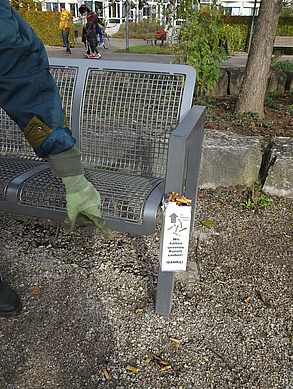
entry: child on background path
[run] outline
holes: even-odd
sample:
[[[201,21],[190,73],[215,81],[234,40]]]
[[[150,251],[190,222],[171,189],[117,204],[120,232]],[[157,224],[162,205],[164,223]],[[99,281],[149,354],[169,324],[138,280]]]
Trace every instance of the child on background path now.
[[[98,23],[100,20],[95,13],[90,11],[88,7],[84,4],[82,4],[79,10],[82,17],[83,28],[82,35],[82,40],[84,43],[87,50],[86,56],[89,58],[97,58],[97,59],[101,58],[101,54],[99,52],[97,48],[98,43],[97,40],[97,30],[96,30]]]

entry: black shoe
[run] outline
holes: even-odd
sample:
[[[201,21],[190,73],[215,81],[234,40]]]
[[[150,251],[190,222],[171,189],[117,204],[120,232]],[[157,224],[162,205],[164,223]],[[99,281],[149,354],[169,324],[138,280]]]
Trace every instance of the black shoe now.
[[[22,307],[21,302],[18,296],[14,290],[7,284],[2,280],[2,276],[0,274],[0,316],[4,317],[8,317],[16,315],[20,311]]]

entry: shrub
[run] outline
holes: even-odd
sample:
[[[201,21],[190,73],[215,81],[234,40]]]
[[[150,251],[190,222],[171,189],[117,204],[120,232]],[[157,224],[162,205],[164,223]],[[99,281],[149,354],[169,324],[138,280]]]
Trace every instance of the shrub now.
[[[280,61],[276,63],[272,66],[275,68],[280,69],[285,69],[283,70],[289,69],[293,69],[293,63],[289,61]]]
[[[22,9],[17,12],[27,21],[27,22],[33,29],[45,45],[56,46],[63,46],[63,43],[61,33],[59,29],[60,13],[56,12],[29,11]],[[74,37],[74,26],[72,21],[71,25],[69,37],[70,46],[73,47],[75,42]]]
[[[129,22],[129,38],[138,39],[142,38],[151,37],[155,34],[156,34],[157,28],[155,24],[145,21],[138,23]],[[113,37],[121,38],[125,38],[126,36],[126,22],[122,23],[117,33],[113,34]]]
[[[245,39],[243,39],[243,35],[241,32],[241,27],[239,26],[231,26],[229,24],[219,28],[218,35],[219,39],[223,42],[227,42],[228,46],[228,50],[230,54],[236,51],[244,51],[245,49]]]
[[[176,55],[176,62],[191,65],[196,69],[197,73],[195,92],[195,98],[206,94],[206,92],[214,88],[215,83],[218,79],[220,72],[219,62],[228,58],[223,47],[219,47],[219,39],[218,35],[219,29],[223,24],[223,20],[219,5],[214,0],[201,11],[194,7],[193,1],[186,1],[180,4],[180,9],[182,18],[187,21],[181,27],[178,39],[178,45],[173,47]]]

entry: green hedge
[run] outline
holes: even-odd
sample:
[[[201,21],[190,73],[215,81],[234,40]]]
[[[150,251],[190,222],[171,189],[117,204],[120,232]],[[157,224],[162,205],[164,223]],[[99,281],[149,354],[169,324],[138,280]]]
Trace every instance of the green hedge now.
[[[25,19],[34,30],[39,37],[45,45],[56,46],[63,46],[61,31],[59,28],[60,16],[60,12],[48,12],[36,11],[18,10],[19,14]],[[72,21],[71,25],[69,38],[70,46],[73,47],[75,42],[74,33],[74,26]]]
[[[228,47],[232,47],[232,52],[234,47],[237,51],[237,47],[241,50],[246,50],[248,46],[249,39],[252,21],[252,17],[246,16],[236,16],[224,15],[224,25],[230,27],[233,31],[237,30],[237,37],[240,36],[240,42],[237,41],[237,45],[235,45],[235,42],[231,42],[230,35],[227,30],[227,37]],[[277,36],[293,36],[293,17],[280,17],[278,26],[277,31]],[[254,22],[254,27],[258,17],[256,15]]]

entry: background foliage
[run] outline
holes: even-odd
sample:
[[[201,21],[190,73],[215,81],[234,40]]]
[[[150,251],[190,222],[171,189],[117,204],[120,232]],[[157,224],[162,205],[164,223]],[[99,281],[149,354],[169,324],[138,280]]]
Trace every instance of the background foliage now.
[[[60,13],[56,12],[43,12],[38,9],[39,3],[32,0],[20,1],[12,0],[11,4],[32,27],[43,42],[44,44],[54,46],[63,46],[62,37],[59,29]],[[224,26],[219,26],[218,36],[223,42],[227,42],[230,55],[235,51],[244,51],[247,49],[251,25],[252,21],[252,17],[242,16],[233,16],[223,15]],[[129,32],[130,38],[143,38],[154,35],[158,27],[156,23],[144,21],[143,23],[129,23]],[[277,35],[282,36],[293,36],[293,17],[287,16],[279,17],[279,24],[277,30]],[[115,37],[125,38],[126,33],[125,23],[123,23]],[[74,25],[71,21],[70,40],[70,46],[73,47],[75,42],[74,35]],[[254,18],[256,23],[257,17]]]
[[[34,30],[39,37],[45,45],[58,46],[63,46],[62,36],[61,35],[61,30],[59,30],[60,14],[59,12],[54,12],[30,11],[23,9],[19,9],[18,12],[28,23]],[[73,47],[75,42],[74,35],[74,26],[71,20],[71,25],[69,37],[70,46]]]
[[[219,45],[219,38],[218,36],[219,28],[224,28],[223,19],[220,7],[215,2],[206,6],[202,11],[195,7],[193,1],[185,1],[180,7],[179,11],[181,16],[186,22],[182,24],[179,32],[177,45],[174,45],[174,50],[177,58],[176,62],[190,65],[194,67],[197,72],[195,92],[196,97],[205,95],[207,91],[214,88],[214,84],[218,79],[220,71],[219,62],[228,58],[223,47]]]

